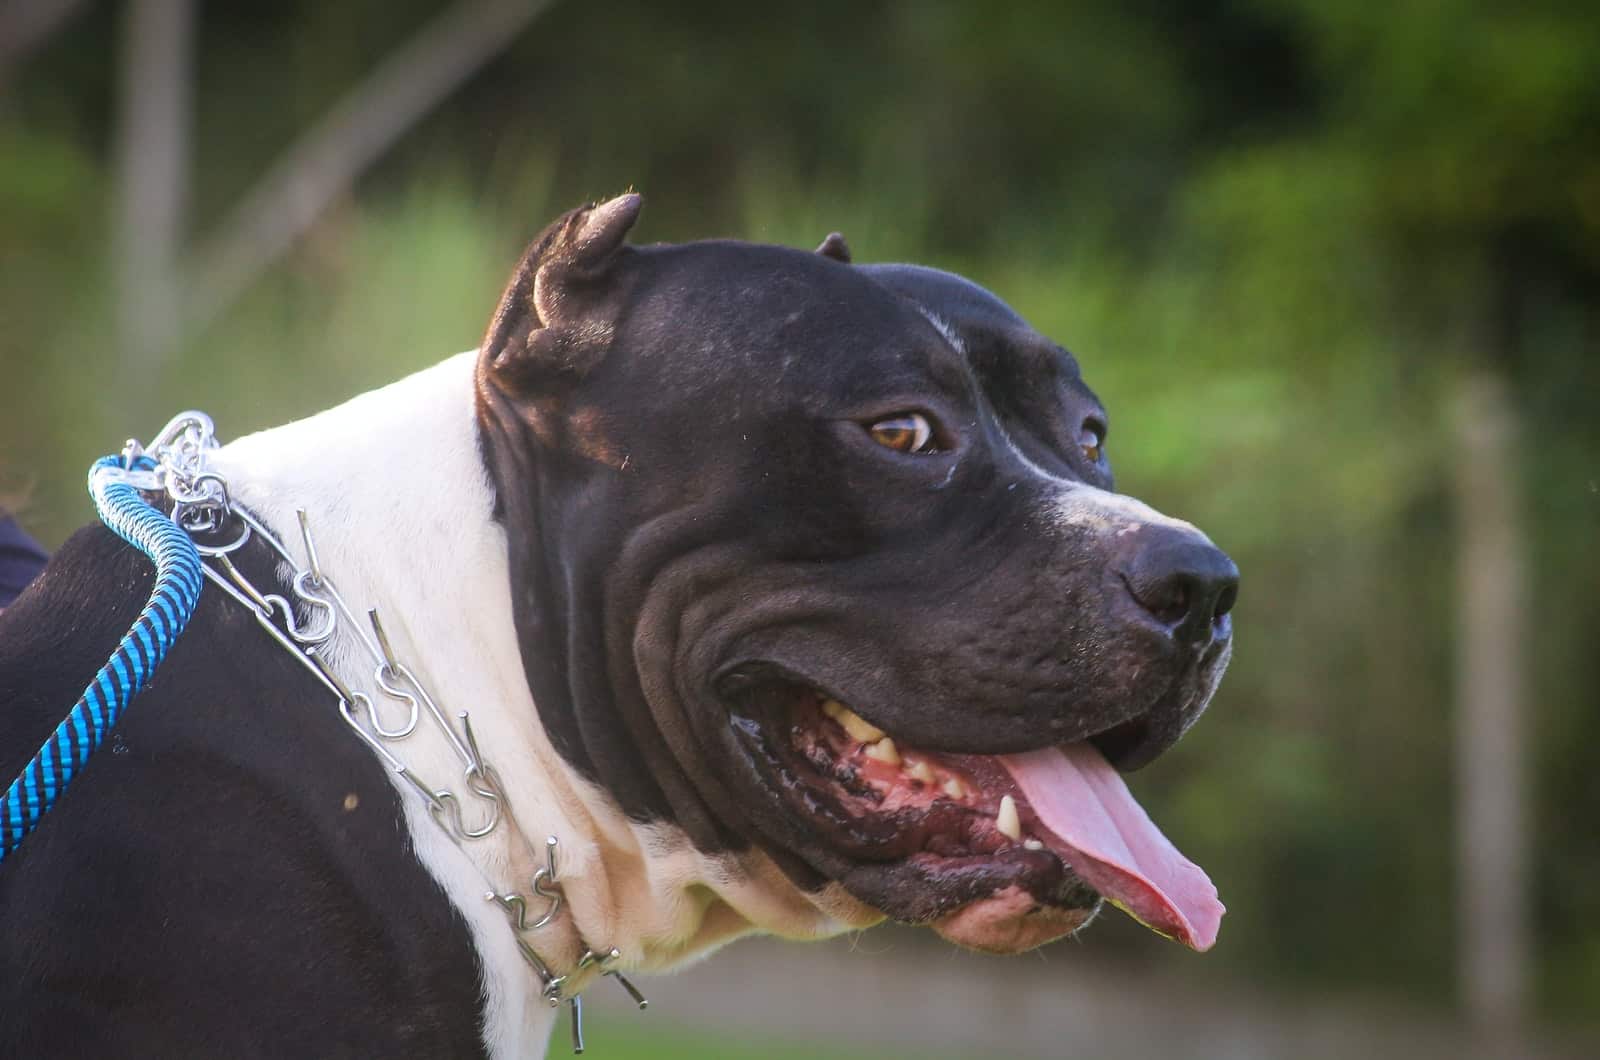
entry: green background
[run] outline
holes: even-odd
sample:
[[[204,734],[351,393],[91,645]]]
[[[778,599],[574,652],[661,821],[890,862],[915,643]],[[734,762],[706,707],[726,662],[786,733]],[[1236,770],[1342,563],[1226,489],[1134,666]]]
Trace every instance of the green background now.
[[[1460,531],[1473,506],[1458,495],[1457,395],[1469,377],[1500,382],[1529,584],[1527,705],[1532,1018],[1547,1028],[1593,1028],[1600,989],[1600,562],[1600,74],[1600,6],[1455,0],[1375,5],[1288,0],[816,3],[803,7],[629,1],[556,4],[379,160],[243,298],[155,364],[130,364],[113,318],[112,235],[121,4],[89,6],[0,82],[0,486],[49,544],[91,517],[81,480],[90,461],[187,406],[208,409],[228,436],[303,415],[475,344],[522,244],[561,209],[636,186],[647,198],[638,241],[733,236],[809,247],[840,229],[860,261],[913,260],[970,274],[1075,352],[1112,415],[1108,447],[1121,488],[1204,527],[1244,570],[1234,666],[1202,725],[1132,784],[1163,829],[1214,876],[1230,909],[1217,950],[1198,961],[1146,934],[1101,926],[1087,933],[1072,959],[1279,994],[1391,1000],[1449,1020],[1458,1016],[1453,748]],[[186,236],[197,243],[294,137],[441,6],[414,0],[203,5],[195,45],[195,115]],[[638,1056],[788,1056],[765,1046],[668,1049],[640,1031]]]

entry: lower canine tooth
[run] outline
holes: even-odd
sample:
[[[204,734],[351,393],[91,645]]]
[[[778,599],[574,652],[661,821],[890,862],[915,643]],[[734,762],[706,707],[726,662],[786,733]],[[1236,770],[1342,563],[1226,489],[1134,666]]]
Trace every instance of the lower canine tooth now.
[[[897,765],[901,764],[901,758],[891,738],[886,736],[876,742],[867,744],[865,750],[866,756],[890,765]]]
[[[836,719],[853,740],[869,744],[874,743],[884,738],[885,733],[862,718],[849,708],[841,704]]]
[[[1009,795],[1004,795],[1001,800],[996,822],[997,828],[1001,833],[1014,840],[1021,839],[1021,828],[1019,816],[1014,799]]]

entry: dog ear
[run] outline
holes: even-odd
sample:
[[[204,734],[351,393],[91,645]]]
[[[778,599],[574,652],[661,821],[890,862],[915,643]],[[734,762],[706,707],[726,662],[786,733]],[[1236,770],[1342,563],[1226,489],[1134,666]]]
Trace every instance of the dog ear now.
[[[847,244],[841,233],[832,231],[816,249],[815,253],[835,260],[845,264],[850,264],[852,260],[851,254]]]
[[[606,202],[572,210],[549,225],[528,248],[509,281],[480,348],[480,362],[496,379],[522,389],[562,375],[582,375],[603,356],[610,343],[610,328],[593,316],[619,263],[627,251],[624,239],[638,217],[642,197],[630,192]]]

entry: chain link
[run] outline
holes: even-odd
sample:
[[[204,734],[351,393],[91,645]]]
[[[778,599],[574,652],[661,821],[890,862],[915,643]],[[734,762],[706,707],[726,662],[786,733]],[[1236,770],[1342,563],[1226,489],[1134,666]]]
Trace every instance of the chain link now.
[[[255,617],[257,623],[337,697],[339,713],[352,730],[422,800],[432,820],[459,847],[492,834],[507,817],[507,798],[496,772],[484,759],[466,710],[451,720],[411,669],[396,656],[376,607],[366,610],[364,625],[321,565],[305,509],[295,511],[307,561],[303,567],[273,532],[246,509],[233,505],[225,478],[210,467],[210,455],[219,447],[212,419],[204,413],[190,410],[175,416],[155,437],[148,450],[130,438],[122,453],[127,468],[142,454],[155,460],[155,474],[135,485],[168,497],[173,521],[190,535],[203,559],[203,574]],[[538,918],[529,919],[529,894],[489,886],[484,897],[502,907],[522,955],[541,981],[542,995],[552,1007],[566,1002],[571,1009],[573,1052],[583,1052],[581,997],[571,989],[576,977],[592,969],[617,980],[641,1010],[649,1003],[613,965],[622,958],[618,949],[586,950],[571,973],[556,974],[524,936],[552,924],[565,906],[558,872],[556,836],[546,837],[544,863],[529,880],[532,900],[546,903]],[[388,745],[412,736],[424,714],[449,743],[461,766],[460,786],[466,795],[427,783],[406,766]],[[253,538],[261,539],[293,572],[288,595],[261,591],[231,559]],[[376,693],[352,686],[331,667],[326,651],[342,626],[366,656]],[[385,723],[376,704],[401,708],[402,720]],[[525,845],[527,836],[507,822]]]

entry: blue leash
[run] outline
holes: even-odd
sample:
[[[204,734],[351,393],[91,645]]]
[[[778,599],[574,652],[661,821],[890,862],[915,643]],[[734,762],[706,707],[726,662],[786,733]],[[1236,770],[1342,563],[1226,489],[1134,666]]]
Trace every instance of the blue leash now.
[[[129,472],[153,472],[156,463],[139,455],[128,469],[121,457],[109,456],[96,461],[89,471],[88,486],[102,522],[149,557],[157,568],[150,600],[70,712],[0,799],[0,861],[15,850],[38,823],[116,723],[129,701],[142,689],[188,623],[196,607],[203,584],[201,558],[189,536],[164,514],[147,503],[130,480]]]

